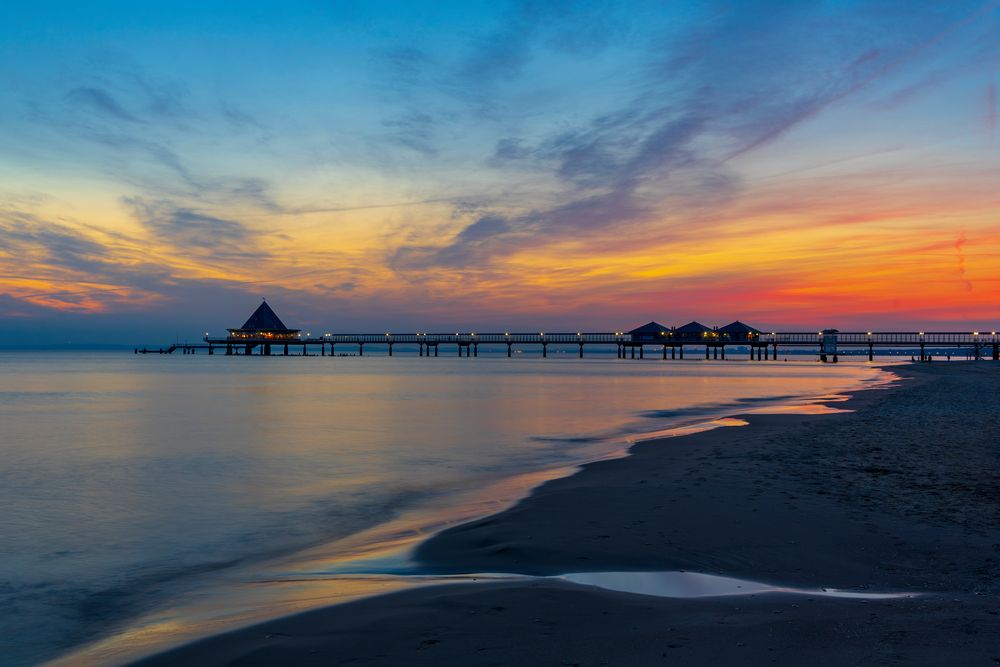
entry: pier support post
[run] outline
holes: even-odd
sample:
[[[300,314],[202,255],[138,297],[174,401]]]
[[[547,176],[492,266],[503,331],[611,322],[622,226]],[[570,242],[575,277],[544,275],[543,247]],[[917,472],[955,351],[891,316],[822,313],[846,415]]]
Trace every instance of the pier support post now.
[[[434,357],[438,357],[438,346],[439,345],[435,344],[434,349]]]
[[[667,346],[663,344],[662,349],[662,359],[665,360],[667,359]]]
[[[335,356],[335,343],[330,342],[330,356],[333,357]]]
[[[778,347],[777,343],[775,343],[773,349],[773,354],[772,359],[776,361],[778,358]]]
[[[462,358],[462,346],[463,345],[459,344],[457,346],[458,357]]]
[[[671,358],[672,360],[676,359],[676,347],[672,346],[671,347]]]
[[[870,362],[874,360],[874,355],[873,344],[869,343],[868,357],[868,361]]]
[[[394,344],[390,343],[388,345],[388,356],[392,357],[393,355],[393,345]]]
[[[725,359],[725,346],[722,346],[721,351],[721,357],[724,361]]]
[[[639,357],[640,359],[644,359],[644,345],[640,345],[639,348]]]
[[[424,348],[423,343],[419,343],[419,357],[423,357],[424,355]]]
[[[507,343],[507,356],[509,359],[512,355],[512,345],[511,343]]]
[[[925,343],[921,342],[920,345],[920,361],[925,361],[926,357],[925,347]]]
[[[208,348],[208,354],[210,355],[214,355],[214,349],[212,345],[210,344]]]
[[[473,355],[474,357],[478,357],[478,344],[476,343],[477,344],[473,344]]]
[[[582,343],[580,344],[579,345],[579,353],[578,357],[582,359],[584,355],[583,352],[584,347]]]
[[[359,356],[363,356],[363,343],[359,343]]]
[[[252,346],[248,344],[248,345],[245,346],[245,356],[251,356],[252,354]]]
[[[271,347],[269,343],[265,343],[264,345],[264,349],[263,351],[265,356],[271,356]]]
[[[754,360],[755,353],[759,351],[751,345],[749,353],[749,358],[751,361]]]
[[[226,353],[225,351],[226,356],[231,356],[232,354],[232,345],[227,343],[226,348]]]
[[[547,343],[542,343],[543,358],[547,358]]]
[[[321,344],[321,356],[326,356],[326,352],[325,351],[326,347],[326,343],[324,342],[322,343]]]
[[[994,342],[992,349],[992,359],[995,361],[1000,361],[1000,345]]]
[[[973,360],[978,361],[981,357],[980,346],[978,342],[974,344],[974,355]]]
[[[631,358],[634,359],[635,359],[635,346],[633,345],[634,346],[630,346],[631,354]]]
[[[710,347],[706,344],[705,351],[705,358],[706,360],[710,359]]]
[[[288,344],[284,344],[284,348],[283,353],[284,356],[288,356],[289,352],[289,348]]]
[[[617,358],[622,359],[620,358],[624,358],[624,348],[621,344],[617,344],[616,349],[617,347]]]
[[[684,358],[684,347],[682,344],[679,348],[679,357],[682,361]]]

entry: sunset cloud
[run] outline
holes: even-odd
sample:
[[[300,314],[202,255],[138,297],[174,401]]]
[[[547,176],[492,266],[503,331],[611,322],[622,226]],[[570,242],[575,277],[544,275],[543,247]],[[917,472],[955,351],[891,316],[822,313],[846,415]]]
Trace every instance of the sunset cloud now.
[[[0,316],[41,323],[56,318],[99,337],[116,318],[168,319],[196,332],[227,326],[262,295],[274,295],[287,319],[345,329],[514,326],[616,329],[652,319],[675,323],[695,319],[723,324],[737,317],[763,327],[996,326],[1000,296],[1000,154],[996,151],[999,3],[978,1],[942,4],[718,2],[665,7],[660,3],[508,3],[468,6],[398,4],[394,12],[307,3],[287,11],[219,6],[51,12],[41,7],[0,7],[0,58],[16,65],[0,72]]]

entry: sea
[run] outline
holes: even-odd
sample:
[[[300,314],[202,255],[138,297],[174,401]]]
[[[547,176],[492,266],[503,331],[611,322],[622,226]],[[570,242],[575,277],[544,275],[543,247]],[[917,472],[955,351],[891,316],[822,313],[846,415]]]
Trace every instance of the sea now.
[[[732,416],[750,412],[836,409],[836,397],[851,390],[884,384],[892,373],[862,361],[823,365],[807,358],[784,361],[617,359],[612,355],[578,359],[573,349],[547,357],[484,351],[478,358],[422,357],[397,349],[394,356],[237,357],[197,355],[135,355],[130,351],[0,351],[0,662],[5,665],[62,664],[115,664],[199,636],[278,615],[441,578],[425,578],[407,556],[415,544],[447,526],[504,509],[544,480],[572,473],[581,463],[622,455],[635,441],[711,428],[739,428]]]

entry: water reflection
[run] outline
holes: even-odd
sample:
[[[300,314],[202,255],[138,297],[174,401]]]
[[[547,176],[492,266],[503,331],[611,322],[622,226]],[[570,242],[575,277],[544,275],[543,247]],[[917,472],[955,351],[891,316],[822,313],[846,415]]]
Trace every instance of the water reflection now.
[[[548,476],[565,474],[581,462],[620,455],[628,442],[655,435],[737,424],[724,417],[821,394],[842,392],[880,374],[869,366],[719,362],[622,362],[613,359],[269,358],[93,354],[5,354],[0,357],[0,496],[4,533],[0,570],[9,573],[0,594],[0,650],[16,662],[36,662],[51,655],[53,647],[79,643],[155,608],[170,609],[172,633],[211,612],[219,619],[244,614],[241,597],[274,563],[294,554],[300,564],[345,562],[365,552],[423,537],[448,524],[499,510]],[[270,593],[246,604],[273,605],[282,596]]]
[[[748,595],[771,593],[786,593],[799,595],[862,599],[885,599],[912,597],[914,593],[875,593],[864,591],[849,591],[834,589],[806,589],[778,586],[764,583],[699,573],[676,571],[648,572],[589,572],[565,574],[557,578],[570,582],[615,591],[671,598],[693,598],[719,596]]]

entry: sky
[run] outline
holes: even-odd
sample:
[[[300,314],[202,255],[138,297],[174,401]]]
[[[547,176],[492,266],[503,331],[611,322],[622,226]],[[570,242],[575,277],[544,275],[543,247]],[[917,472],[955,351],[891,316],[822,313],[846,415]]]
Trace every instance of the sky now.
[[[145,343],[190,339],[240,325],[264,296],[289,326],[326,331],[615,331],[647,322],[724,324],[738,318],[766,330],[995,329],[1000,325],[1000,1],[470,2],[6,2],[0,4],[0,343]]]

